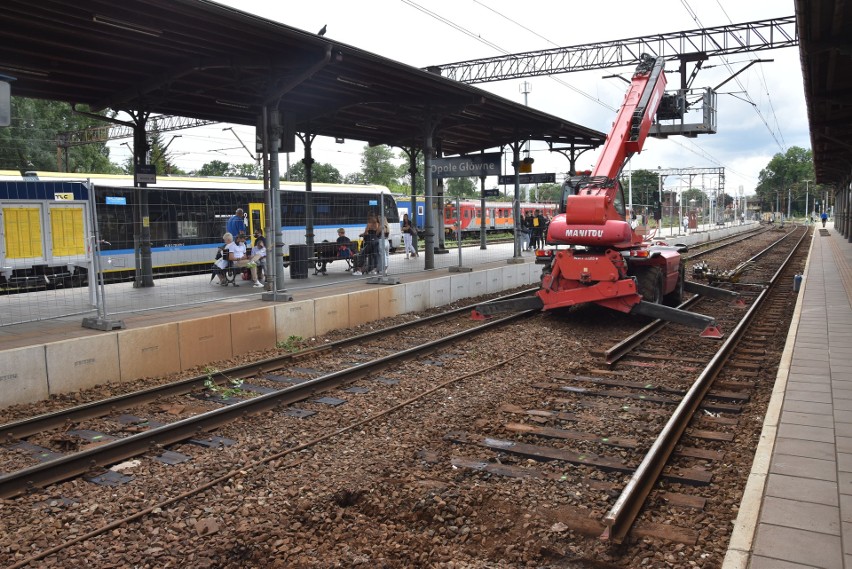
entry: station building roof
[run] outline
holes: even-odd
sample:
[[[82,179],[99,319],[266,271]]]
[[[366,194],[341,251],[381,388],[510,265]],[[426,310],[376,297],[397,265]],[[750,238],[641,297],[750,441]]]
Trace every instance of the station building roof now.
[[[424,121],[430,116],[438,126],[435,136],[444,155],[467,154],[522,140],[547,140],[584,147],[595,147],[603,143],[605,134],[516,103],[473,87],[345,44],[205,0],[4,0],[0,5],[0,74],[13,76],[12,95],[87,104],[93,109],[130,110],[255,126],[264,106],[279,109],[296,131],[381,144],[423,147]]]

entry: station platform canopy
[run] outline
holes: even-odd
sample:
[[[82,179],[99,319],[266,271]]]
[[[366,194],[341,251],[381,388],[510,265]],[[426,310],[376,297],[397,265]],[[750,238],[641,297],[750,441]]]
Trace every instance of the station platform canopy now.
[[[852,3],[842,0],[795,0],[800,42],[800,53],[814,162],[816,183],[842,188],[852,183],[852,52],[849,39],[852,35]]]
[[[13,76],[11,95],[86,104],[93,110],[109,109],[138,111],[244,125],[257,125],[264,106],[278,109],[295,131],[388,145],[422,147],[424,126],[429,117],[444,155],[467,154],[523,140],[546,140],[589,149],[603,144],[605,134],[522,105],[473,87],[345,44],[205,0],[4,0],[0,5],[0,74]]]

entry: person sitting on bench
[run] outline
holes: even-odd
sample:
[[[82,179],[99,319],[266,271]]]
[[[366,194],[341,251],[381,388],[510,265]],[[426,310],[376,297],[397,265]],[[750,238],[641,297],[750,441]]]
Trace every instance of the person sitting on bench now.
[[[248,260],[246,256],[246,248],[243,235],[238,235],[235,240],[234,236],[230,233],[224,233],[223,240],[225,244],[222,250],[223,259],[228,263],[228,268],[242,268],[248,266]],[[230,284],[224,270],[218,273],[219,285],[224,286]],[[234,282],[234,286],[239,286]]]

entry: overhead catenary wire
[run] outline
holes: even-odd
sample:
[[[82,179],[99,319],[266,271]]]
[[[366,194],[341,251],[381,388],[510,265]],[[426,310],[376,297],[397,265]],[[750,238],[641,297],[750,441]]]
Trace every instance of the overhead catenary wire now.
[[[504,55],[510,55],[509,51],[486,39],[481,36],[430,10],[411,0],[400,0],[405,4],[410,6],[480,42]],[[573,91],[585,97],[611,111],[615,112],[617,109],[596,97],[554,76],[548,76],[548,78]],[[488,9],[497,15],[517,25],[540,38],[554,45],[556,44],[499,12],[478,2],[475,3]]]
[[[739,77],[735,75],[734,80],[743,92],[757,114],[782,152],[786,150],[780,130],[780,125],[778,128],[778,136],[774,131],[756,103],[755,104],[747,89],[742,83]],[[697,15],[691,7],[688,0],[680,0],[689,15],[698,26],[702,28],[704,27]],[[720,56],[724,64],[731,74],[735,73],[731,65],[724,56]],[[729,23],[733,23],[727,13],[721,5],[720,0],[715,0],[729,21]],[[776,125],[779,125],[774,109],[771,103],[770,98],[770,108],[774,117]],[[769,98],[769,93],[767,88],[766,90],[767,98]],[[780,135],[782,140],[777,139]]]

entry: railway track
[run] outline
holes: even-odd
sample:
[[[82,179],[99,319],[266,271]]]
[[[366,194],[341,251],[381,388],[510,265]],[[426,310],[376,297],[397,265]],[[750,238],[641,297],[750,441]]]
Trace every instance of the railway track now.
[[[183,441],[203,446],[218,446],[231,443],[219,437],[202,435],[243,417],[272,409],[282,409],[410,359],[421,357],[446,345],[514,320],[516,315],[483,325],[468,318],[469,308],[459,308],[407,323],[378,330],[293,354],[287,354],[224,371],[211,370],[208,374],[22,420],[0,426],[0,463],[10,466],[9,451],[25,456],[24,461],[37,463],[0,476],[0,498],[10,498],[32,489],[87,474],[98,483],[110,483],[120,478],[107,472],[92,473],[98,467],[105,467]],[[185,456],[166,450],[156,457],[165,462],[186,460]],[[410,347],[402,350],[392,347],[400,335]],[[163,410],[177,410],[169,423],[162,420]],[[302,416],[299,410],[289,409],[295,416]],[[447,336],[447,326],[456,331]],[[77,452],[64,452],[73,447]]]
[[[503,411],[524,420],[506,422],[502,428],[516,438],[453,432],[447,438],[455,443],[492,451],[497,460],[457,456],[452,464],[496,475],[523,478],[548,478],[556,475],[548,469],[539,470],[507,465],[507,455],[529,460],[572,464],[582,468],[587,476],[559,476],[569,486],[602,491],[616,499],[589,503],[583,508],[604,513],[592,518],[567,516],[569,528],[613,542],[651,537],[695,545],[699,540],[699,532],[660,513],[668,508],[702,510],[712,494],[715,473],[725,461],[725,449],[738,437],[755,439],[761,422],[750,420],[757,431],[748,431],[742,419],[751,404],[766,397],[755,396],[761,371],[769,366],[767,342],[786,329],[782,317],[792,312],[790,287],[794,273],[803,266],[802,244],[808,232],[806,227],[791,230],[748,260],[749,270],[729,286],[740,289],[748,304],[743,308],[732,308],[728,303],[695,297],[682,307],[698,307],[731,330],[724,342],[689,342],[686,355],[673,347],[685,344],[682,328],[655,321],[602,354],[607,366],[581,368],[580,373],[554,374],[552,381],[532,385],[553,394],[548,408],[530,408],[509,403]],[[641,509],[650,501],[651,511]]]
[[[460,309],[456,319],[426,321],[424,326],[442,347],[389,351],[388,343],[414,344],[402,327],[385,335],[374,352],[365,337],[317,353],[315,361],[293,356],[278,373],[269,365],[255,372],[309,380],[283,390],[291,397],[301,388],[303,397],[292,403],[264,401],[268,411],[251,411],[252,420],[241,420],[251,399],[228,405],[181,395],[162,396],[154,405],[173,406],[175,397],[214,406],[238,419],[216,428],[215,435],[238,442],[207,449],[184,443],[147,445],[141,465],[124,472],[135,479],[111,488],[109,505],[97,487],[74,479],[58,485],[44,479],[7,504],[7,524],[20,529],[30,508],[40,513],[50,503],[50,513],[36,518],[33,529],[75,519],[75,533],[56,530],[56,537],[15,557],[4,557],[0,538],[0,559],[13,567],[32,566],[50,555],[62,561],[110,557],[111,540],[131,549],[137,530],[147,537],[136,554],[111,561],[112,565],[138,563],[150,550],[169,549],[162,537],[189,523],[183,563],[192,565],[204,552],[191,544],[208,529],[196,514],[186,521],[186,511],[223,511],[215,518],[232,529],[205,546],[222,567],[264,566],[272,544],[283,542],[274,555],[294,566],[322,565],[324,560],[354,564],[368,558],[392,566],[427,565],[449,558],[544,564],[552,556],[634,567],[642,565],[634,547],[664,539],[685,544],[684,553],[725,536],[707,535],[708,521],[719,508],[719,484],[726,474],[713,471],[717,464],[731,463],[731,441],[717,438],[726,429],[741,431],[751,406],[759,407],[760,377],[772,370],[771,351],[740,339],[736,377],[720,376],[681,445],[676,446],[635,523],[604,523],[621,492],[703,367],[697,346],[719,348],[723,342],[699,339],[682,329],[668,345],[652,346],[660,331],[611,367],[591,351],[605,346],[600,337],[625,336],[639,327],[635,318],[603,318],[601,310],[579,310],[566,319],[541,314],[510,320],[467,337],[453,334],[471,325],[468,308]],[[753,263],[737,284],[751,302],[766,279]],[[631,548],[615,556],[603,536],[605,529],[627,527]],[[268,529],[246,502],[272,505],[288,523]],[[239,378],[250,385],[264,382],[230,369],[212,377],[223,389]],[[169,466],[152,459],[167,449],[192,455],[192,460]],[[380,557],[345,557],[341,542],[361,551],[382,548]],[[707,300],[741,319],[750,311]],[[94,418],[143,414],[132,406]],[[347,401],[336,405],[318,401],[327,397]],[[338,385],[322,392],[321,378]],[[80,418],[57,429],[80,428]],[[732,266],[747,259],[725,254]],[[383,358],[379,368],[366,367],[370,360]],[[190,437],[207,438],[206,426]],[[765,323],[775,334],[787,327]],[[143,421],[131,427],[152,431]],[[355,545],[359,533],[368,544]],[[134,531],[126,525],[141,521]]]

